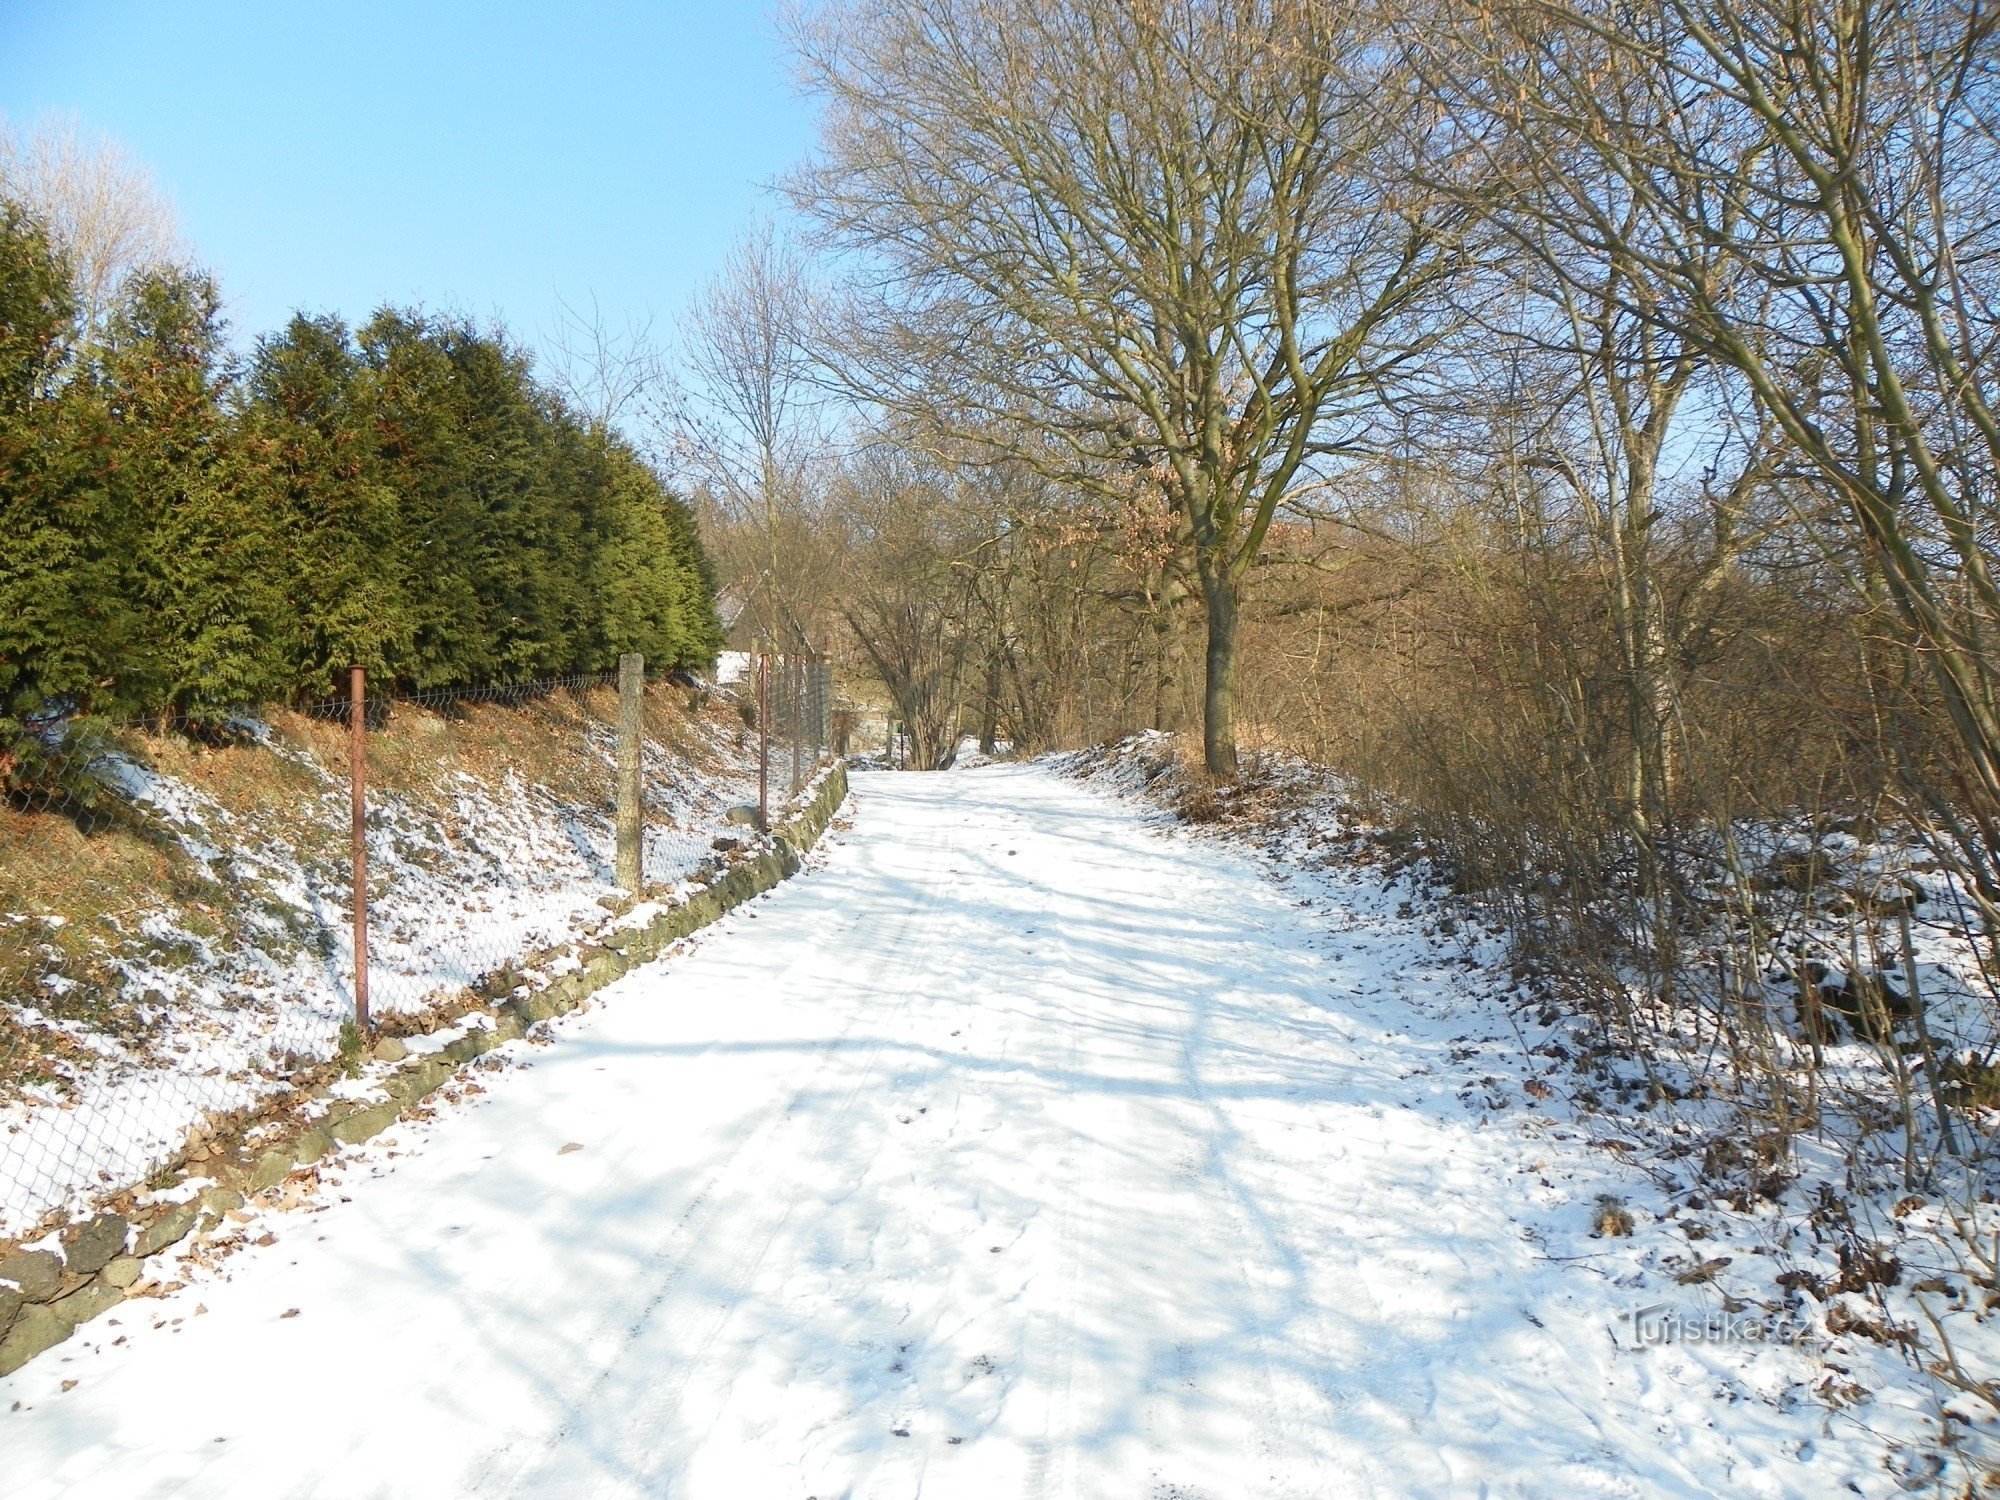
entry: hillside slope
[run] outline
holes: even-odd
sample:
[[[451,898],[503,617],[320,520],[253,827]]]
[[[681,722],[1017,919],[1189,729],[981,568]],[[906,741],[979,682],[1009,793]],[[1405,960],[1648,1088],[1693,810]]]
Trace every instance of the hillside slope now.
[[[347,736],[343,724],[282,711],[239,724],[220,746],[169,733],[129,732],[88,748],[87,781],[110,794],[65,806],[0,807],[0,1235],[23,1234],[47,1211],[138,1180],[225,1114],[269,1098],[332,1067],[353,1009]],[[593,683],[498,698],[395,704],[369,737],[372,1008],[387,1030],[409,1030],[535,977],[535,968],[630,905],[613,881],[613,689]],[[727,809],[756,799],[755,741],[732,704],[660,684],[648,694],[646,766],[648,894],[669,897],[748,845]]]

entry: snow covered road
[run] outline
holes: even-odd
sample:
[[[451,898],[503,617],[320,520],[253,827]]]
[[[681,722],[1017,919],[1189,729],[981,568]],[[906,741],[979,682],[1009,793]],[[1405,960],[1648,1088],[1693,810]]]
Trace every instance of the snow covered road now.
[[[1312,908],[1245,854],[1161,831],[1138,810],[1041,768],[997,767],[948,775],[858,775],[851,830],[834,838],[820,867],[728,918],[687,953],[634,973],[460,1106],[363,1158],[322,1211],[268,1215],[273,1239],[172,1298],[131,1303],[0,1385],[0,1493],[9,1496],[636,1496],[741,1497],[1754,1496],[1828,1493],[1854,1469],[1796,1440],[1809,1426],[1755,1401],[1721,1402],[1707,1366],[1679,1351],[1617,1351],[1613,1332],[1641,1296],[1549,1253],[1550,1179],[1617,1169],[1561,1130],[1538,1136],[1465,1107],[1453,1044],[1502,1027],[1451,955],[1393,916],[1378,884],[1324,885]]]

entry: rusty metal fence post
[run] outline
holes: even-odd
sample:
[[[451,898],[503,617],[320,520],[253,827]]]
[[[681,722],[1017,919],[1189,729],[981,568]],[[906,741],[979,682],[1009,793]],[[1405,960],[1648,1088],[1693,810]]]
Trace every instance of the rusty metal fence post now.
[[[644,660],[641,654],[627,653],[619,657],[619,698],[616,759],[616,876],[618,884],[635,899],[642,893],[643,880],[642,728],[643,724]]]
[[[366,697],[365,669],[357,664],[350,669],[349,740],[351,797],[352,925],[353,940],[355,1025],[364,1036],[370,1031],[369,992],[368,906],[365,775]]]

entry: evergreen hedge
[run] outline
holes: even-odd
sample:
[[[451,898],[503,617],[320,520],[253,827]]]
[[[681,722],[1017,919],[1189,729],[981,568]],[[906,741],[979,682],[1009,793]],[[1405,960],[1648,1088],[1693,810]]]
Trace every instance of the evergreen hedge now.
[[[0,764],[24,721],[44,713],[103,718],[174,714],[201,721],[250,704],[326,697],[354,662],[387,686],[434,689],[602,671],[633,649],[660,667],[707,665],[720,644],[712,573],[688,509],[624,441],[580,416],[534,379],[529,357],[506,338],[455,319],[385,309],[355,332],[337,318],[297,316],[240,362],[227,354],[215,284],[200,272],[163,269],[134,276],[102,328],[84,328],[61,254],[31,214],[0,202]]]

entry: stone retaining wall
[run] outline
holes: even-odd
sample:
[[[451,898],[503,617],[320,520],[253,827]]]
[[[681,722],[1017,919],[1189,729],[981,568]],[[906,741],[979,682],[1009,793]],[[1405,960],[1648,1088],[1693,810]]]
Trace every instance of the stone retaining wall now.
[[[579,966],[545,986],[492,1007],[489,1024],[465,1031],[434,1052],[411,1058],[400,1041],[386,1042],[376,1056],[399,1064],[375,1082],[383,1098],[337,1100],[276,1139],[262,1131],[255,1151],[241,1146],[200,1163],[183,1165],[155,1181],[149,1202],[126,1213],[103,1211],[55,1230],[56,1249],[0,1246],[0,1377],[65,1340],[81,1324],[154,1287],[141,1277],[144,1259],[213,1229],[257,1194],[339,1149],[364,1144],[480,1056],[524,1035],[530,1027],[573,1010],[588,996],[796,872],[803,854],[815,844],[848,794],[845,768],[836,764],[807,804],[775,830],[774,847],[732,866],[711,885],[641,926],[622,928],[578,952]]]

